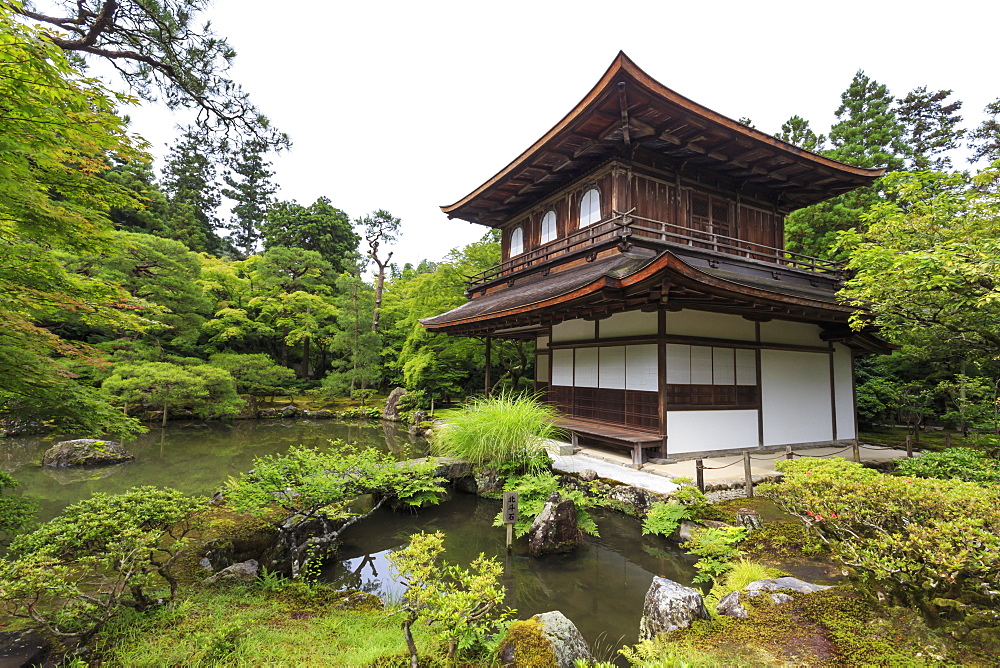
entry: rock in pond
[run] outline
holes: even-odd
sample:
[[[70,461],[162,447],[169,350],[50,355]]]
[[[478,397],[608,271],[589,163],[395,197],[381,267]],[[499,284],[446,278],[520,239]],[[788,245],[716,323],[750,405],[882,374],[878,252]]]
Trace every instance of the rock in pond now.
[[[382,420],[400,421],[400,412],[398,407],[399,400],[409,392],[403,387],[395,387],[387,398],[384,410],[382,414]]]
[[[303,410],[301,416],[312,419],[331,419],[337,416],[333,411],[322,409],[315,410]]]
[[[256,579],[258,572],[258,561],[251,559],[244,562],[234,564],[225,568],[204,580],[204,584],[208,585],[220,583],[228,583],[247,584],[252,582]]]
[[[583,637],[573,622],[559,611],[552,611],[536,615],[527,621],[520,621],[513,623],[501,645],[501,660],[504,666],[524,667],[531,666],[554,666],[560,668],[573,668],[575,660],[590,661],[593,657]]]
[[[645,597],[639,633],[640,639],[649,639],[659,634],[689,627],[693,621],[701,619],[705,620],[710,619],[710,615],[704,603],[701,593],[694,589],[662,577],[655,577]]]
[[[773,604],[778,605],[792,601],[794,597],[789,594],[806,594],[829,589],[830,586],[809,583],[793,577],[778,577],[780,578],[758,580],[750,583],[747,587],[741,590],[731,592],[720,600],[716,609],[719,614],[739,618],[745,618],[749,617],[749,612],[742,602],[744,597],[755,598],[765,592],[771,592],[770,597]]]
[[[296,417],[299,413],[299,409],[292,405],[287,405],[279,410],[281,417],[285,418],[289,418]]]
[[[552,492],[540,513],[535,519],[528,532],[528,550],[531,555],[537,557],[549,554],[572,552],[580,545],[581,533],[578,527],[577,514],[574,501],[568,498],[562,498],[558,492]]]
[[[739,508],[736,514],[736,524],[743,527],[750,533],[763,527],[763,521],[759,512],[753,509],[747,508]]]
[[[111,441],[92,439],[76,439],[59,442],[44,453],[42,461],[43,466],[60,468],[72,466],[82,466],[105,465],[134,460],[134,456],[118,443]]]

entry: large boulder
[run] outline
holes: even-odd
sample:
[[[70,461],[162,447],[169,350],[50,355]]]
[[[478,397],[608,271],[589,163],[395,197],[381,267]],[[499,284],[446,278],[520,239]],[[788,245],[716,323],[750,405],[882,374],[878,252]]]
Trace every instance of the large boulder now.
[[[253,582],[257,577],[259,566],[258,561],[251,559],[246,561],[229,566],[214,574],[207,578],[203,583],[208,585],[222,583],[248,584]]]
[[[738,618],[749,618],[749,612],[744,604],[745,600],[755,598],[765,592],[770,594],[770,598],[773,604],[777,605],[789,602],[794,598],[791,594],[806,594],[829,589],[831,586],[809,583],[793,577],[779,577],[779,578],[759,580],[752,582],[743,589],[731,592],[722,598],[717,605],[716,609],[719,614]]]
[[[701,593],[694,589],[662,577],[655,577],[645,597],[639,633],[640,639],[649,639],[659,634],[689,627],[694,620],[710,620],[710,614],[705,605]]]
[[[663,501],[662,497],[651,491],[638,487],[626,485],[613,487],[607,494],[608,498],[619,503],[622,511],[636,517],[644,517],[648,512],[654,503]]]
[[[536,557],[550,554],[572,552],[580,545],[581,534],[578,524],[575,504],[570,498],[562,498],[558,492],[553,492],[546,502],[541,512],[535,519],[528,532],[528,550],[531,555]]]
[[[400,421],[400,411],[398,407],[399,400],[409,392],[403,387],[396,387],[391,392],[386,401],[385,407],[381,417],[385,420],[396,421]]]
[[[44,453],[42,461],[43,466],[60,468],[74,466],[83,466],[106,465],[134,460],[134,456],[118,443],[111,441],[92,439],[76,439],[59,442]]]
[[[302,416],[312,419],[331,419],[336,417],[336,414],[332,411],[324,409],[319,409],[315,410],[302,410]]]
[[[588,662],[593,658],[584,638],[572,621],[559,611],[552,611],[536,615],[527,621],[519,621],[512,624],[501,645],[501,660],[503,665],[519,667],[524,666],[541,667],[573,668],[577,660]]]
[[[287,405],[280,409],[279,414],[284,418],[291,418],[296,417],[299,413],[299,409],[292,405]]]
[[[736,525],[744,527],[749,534],[763,527],[763,521],[759,512],[753,509],[747,508],[739,508],[736,514]]]

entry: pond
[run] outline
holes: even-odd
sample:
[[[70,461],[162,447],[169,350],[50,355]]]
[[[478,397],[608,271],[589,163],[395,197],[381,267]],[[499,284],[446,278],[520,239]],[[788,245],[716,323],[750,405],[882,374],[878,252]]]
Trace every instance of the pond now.
[[[401,596],[401,587],[390,579],[387,553],[404,545],[412,532],[440,530],[445,533],[446,560],[467,566],[481,552],[504,561],[508,603],[521,617],[556,609],[570,617],[591,644],[613,647],[636,641],[644,596],[655,574],[689,585],[694,574],[691,560],[659,538],[642,536],[638,521],[613,512],[596,513],[601,538],[588,537],[582,549],[572,554],[538,559],[527,556],[524,539],[516,542],[513,554],[506,555],[504,529],[491,527],[500,503],[456,492],[447,503],[415,513],[382,511],[345,532],[340,555],[344,561],[328,564],[322,576],[346,588],[360,588],[390,599]],[[292,445],[326,446],[329,439],[340,439],[389,451],[401,459],[423,455],[427,443],[412,437],[395,422],[274,420],[225,423],[175,423],[124,443],[137,460],[112,467],[60,470],[42,469],[38,464],[43,453],[57,438],[21,437],[0,440],[0,465],[20,482],[19,491],[40,500],[40,519],[52,518],[64,507],[95,492],[117,493],[136,485],[170,486],[190,494],[211,495],[227,477],[251,469],[253,457],[286,451]]]

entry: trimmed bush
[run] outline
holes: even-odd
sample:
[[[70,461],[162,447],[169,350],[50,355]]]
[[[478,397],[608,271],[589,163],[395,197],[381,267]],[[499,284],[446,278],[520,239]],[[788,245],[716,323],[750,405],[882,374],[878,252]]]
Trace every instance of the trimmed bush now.
[[[903,459],[897,464],[896,472],[901,475],[925,478],[956,479],[969,482],[990,483],[1000,483],[1000,461],[988,457],[981,451],[963,447],[954,447],[944,451],[928,453],[918,457]]]

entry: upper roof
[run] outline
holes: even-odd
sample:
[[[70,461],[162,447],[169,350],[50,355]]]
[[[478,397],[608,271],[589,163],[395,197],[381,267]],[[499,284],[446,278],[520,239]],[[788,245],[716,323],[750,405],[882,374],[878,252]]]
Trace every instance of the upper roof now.
[[[493,227],[610,158],[628,157],[636,150],[648,151],[679,169],[685,165],[719,174],[739,185],[747,185],[773,194],[784,209],[801,208],[868,184],[883,174],[884,170],[853,167],[806,150],[749,127],[694,102],[652,79],[621,51],[592,90],[559,123],[491,179],[454,204],[440,207],[447,215]]]

